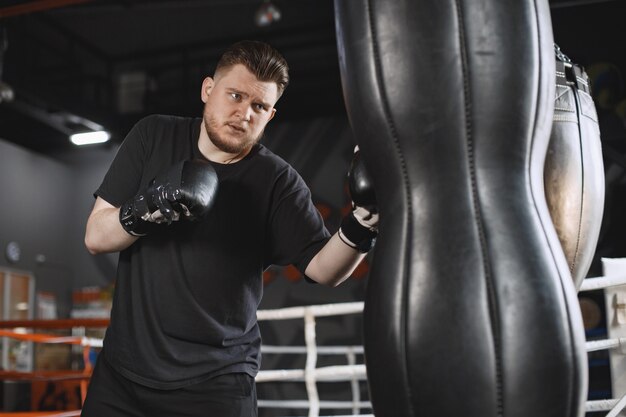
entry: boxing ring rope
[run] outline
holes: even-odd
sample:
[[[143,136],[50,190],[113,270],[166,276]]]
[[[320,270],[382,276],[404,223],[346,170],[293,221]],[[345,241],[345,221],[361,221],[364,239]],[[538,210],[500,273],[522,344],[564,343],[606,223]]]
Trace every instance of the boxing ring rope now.
[[[259,383],[283,381],[304,382],[308,399],[302,400],[258,400],[259,408],[308,409],[308,417],[319,417],[321,409],[351,410],[352,414],[348,414],[344,416],[374,417],[373,414],[359,414],[361,409],[372,409],[371,403],[360,399],[359,382],[367,381],[366,365],[357,363],[356,356],[365,354],[362,346],[317,346],[316,337],[316,318],[363,313],[364,302],[354,302],[284,308],[269,310],[258,310],[257,317],[259,321],[299,319],[303,320],[305,346],[284,346],[262,345],[262,354],[283,354],[306,355],[305,369],[289,369],[261,370],[255,379]],[[79,327],[107,327],[108,319],[80,319],[78,320],[48,320],[6,321],[0,322],[0,337],[6,337],[29,342],[67,344],[83,346],[85,370],[64,374],[42,371],[34,372],[0,371],[0,379],[25,380],[52,380],[75,379],[81,380],[81,392],[84,396],[91,371],[88,355],[91,348],[102,348],[102,339],[79,336],[65,336],[26,333],[22,330],[9,332],[8,328],[34,328],[63,329]],[[317,387],[317,382],[336,382],[349,381],[351,385],[352,401],[325,401],[320,399]],[[616,417],[626,406],[626,394],[620,398],[586,401],[586,412],[610,411],[605,417]],[[590,291],[602,289],[612,286],[626,285],[626,276],[588,278],[583,281],[580,291]],[[626,338],[586,341],[586,352],[626,348]],[[8,413],[0,413],[2,417],[19,417],[33,416],[66,417],[81,415],[79,411]],[[317,367],[317,358],[322,355],[345,355],[347,365]]]
[[[6,413],[0,412],[0,416],[5,417],[44,417],[42,416],[49,417],[80,417],[80,410],[74,410],[76,411],[53,412],[48,411],[48,412],[43,411],[31,412],[14,412]]]
[[[595,412],[610,411],[605,417],[615,417],[619,415],[622,410],[626,407],[626,393],[621,398],[615,399],[592,400],[586,402],[586,412]],[[626,285],[626,275],[618,275],[620,276],[600,277],[596,277],[586,278],[582,283],[580,287],[580,292],[597,290],[615,286]],[[624,349],[626,346],[626,338],[613,338],[611,339],[588,341],[586,343],[586,348],[587,352],[616,349]]]
[[[626,274],[621,276],[599,277],[586,278],[582,283],[579,291],[590,291],[600,289],[602,289],[613,286],[626,285]]]
[[[259,407],[309,409],[309,417],[318,417],[321,409],[351,409],[351,416],[357,416],[360,409],[371,409],[371,403],[360,399],[359,381],[367,381],[365,364],[357,364],[356,356],[363,354],[363,346],[316,346],[316,317],[323,317],[361,313],[363,309],[363,302],[331,304],[257,311],[258,321],[271,320],[304,319],[305,346],[262,346],[262,353],[267,354],[306,354],[306,364],[304,369],[263,370],[257,375],[256,382],[285,381],[299,381],[305,383],[308,399],[280,401],[259,400]],[[102,339],[79,336],[65,336],[25,333],[23,328],[60,329],[80,327],[107,327],[108,320],[82,319],[84,320],[46,320],[6,321],[0,322],[0,336],[28,342],[78,345],[83,347],[83,355],[86,366],[82,372],[61,374],[57,372],[32,372],[0,371],[0,379],[25,380],[59,380],[76,379],[81,380],[81,393],[83,401],[86,393],[87,382],[90,376],[89,352],[90,348],[102,348]],[[317,389],[317,382],[335,382],[338,381],[350,381],[353,401],[320,401]],[[345,355],[348,365],[316,367],[318,355]],[[2,417],[45,415],[53,417],[79,416],[81,411],[65,411],[61,413],[38,412],[34,413],[0,413]],[[17,331],[10,331],[6,328],[20,329]],[[374,416],[370,414],[361,417]]]
[[[94,338],[71,336],[63,336],[40,334],[23,333],[20,331],[10,331],[0,328],[0,337],[9,337],[16,340],[40,343],[79,345],[83,347],[83,359],[85,366],[83,371],[71,373],[47,372],[43,371],[35,372],[0,371],[0,380],[54,381],[73,380],[80,380],[80,387],[81,403],[84,402],[92,369],[89,359],[89,352],[92,347],[102,347],[102,340]],[[29,413],[4,413],[0,412],[0,416],[6,417],[11,416],[21,416],[23,417],[31,415],[58,417],[80,416],[80,410],[60,413],[52,413],[38,412],[37,414]],[[26,322],[15,322],[16,327],[23,328],[30,324]],[[5,327],[13,323],[7,322],[1,322]],[[41,326],[45,324],[40,321],[34,321]]]
[[[310,375],[309,380],[326,380],[327,375],[331,376],[332,380],[339,380],[344,377],[350,377],[350,371],[355,370],[351,377],[357,377],[361,380],[367,380],[365,365],[350,365],[341,367],[321,368],[315,369],[295,370],[261,371],[256,381],[263,382],[273,380],[302,380],[308,371]],[[300,307],[268,311],[266,317],[264,312],[259,310],[259,319],[281,319],[303,317],[307,320],[306,308],[311,308],[315,315],[331,315],[335,307],[346,314],[363,312],[363,303],[349,303],[320,306]],[[611,411],[605,417],[616,417],[626,406],[626,395],[618,399],[593,400],[586,402],[586,412]],[[309,417],[319,416],[320,402],[315,391],[308,401],[273,401],[261,402],[264,406],[273,407],[306,408],[310,406]],[[589,291],[601,289],[612,286],[626,285],[626,276],[616,277],[596,277],[584,279],[580,291]],[[587,341],[585,345],[586,351],[591,352],[626,347],[626,338]],[[274,348],[276,353],[303,353],[307,350],[307,355],[321,354],[323,348],[319,347],[309,350],[310,339],[306,337],[307,347],[268,347],[270,352]],[[340,408],[346,405],[342,402],[327,402],[322,405],[328,408]],[[360,408],[371,408],[371,402],[359,402]],[[331,348],[333,353],[342,354],[343,348]],[[314,337],[314,329],[305,326],[305,332],[310,331],[310,336]],[[357,352],[362,353],[362,347]],[[311,385],[307,385],[308,390]]]
[[[304,319],[305,347],[288,347],[262,346],[262,353],[281,353],[306,354],[306,362],[304,370],[280,370],[260,371],[257,377],[257,382],[263,382],[283,380],[298,381],[304,381],[308,400],[277,401],[259,400],[258,404],[259,408],[288,408],[309,409],[308,417],[318,417],[321,409],[352,409],[352,416],[359,415],[360,409],[365,408],[371,409],[371,403],[367,401],[361,401],[358,383],[367,379],[365,365],[356,363],[356,354],[362,354],[364,349],[360,346],[350,346],[318,347],[316,340],[316,317],[322,317],[362,313],[364,306],[363,302],[344,303],[285,308],[273,310],[260,310],[257,314],[258,321],[271,320]],[[317,382],[334,382],[337,381],[350,381],[353,401],[321,401],[317,389]],[[335,355],[345,354],[348,364],[341,366],[316,367],[318,355],[324,354]]]

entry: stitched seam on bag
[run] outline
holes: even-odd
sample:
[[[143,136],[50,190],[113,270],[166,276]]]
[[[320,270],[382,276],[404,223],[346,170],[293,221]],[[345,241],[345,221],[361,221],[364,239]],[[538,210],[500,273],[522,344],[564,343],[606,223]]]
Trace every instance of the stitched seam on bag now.
[[[470,76],[469,69],[469,60],[467,48],[467,39],[465,35],[464,13],[461,0],[455,0],[457,11],[457,16],[459,31],[459,41],[463,79],[463,89],[465,113],[467,145],[469,169],[469,177],[471,184],[472,203],[475,215],[475,224],[478,230],[484,273],[485,282],[487,289],[488,307],[491,325],[495,362],[496,396],[496,412],[498,417],[504,417],[504,387],[503,372],[501,323],[499,317],[499,309],[493,274],[489,261],[484,220],[480,207],[480,201],[478,189],[473,136],[473,127],[471,123],[472,110],[471,106],[472,92],[469,80]]]
[[[400,167],[405,186],[405,190],[407,210],[407,241],[412,242],[412,219],[413,207],[411,199],[412,194],[409,176],[407,166],[400,144],[398,133],[391,114],[390,105],[387,99],[387,93],[384,83],[378,82],[378,87],[386,123],[392,137],[394,146],[400,163]],[[408,372],[407,373],[409,361],[406,346],[407,346],[408,322],[405,308],[411,306],[408,302],[409,286],[409,280],[407,275],[410,275],[411,258],[407,257],[403,270],[404,277],[403,282],[403,296],[402,323],[401,328],[404,330],[402,334],[403,339],[401,344],[403,351],[402,355],[405,366],[405,370],[402,375],[406,378],[405,382],[407,402],[410,408],[410,415],[415,415],[415,410],[413,409],[412,394],[412,389],[409,383]],[[383,80],[382,67],[382,61],[380,57],[380,46],[377,41],[377,33],[374,18],[373,7],[371,0],[367,0],[366,4],[372,38],[372,45],[375,71],[377,80]]]

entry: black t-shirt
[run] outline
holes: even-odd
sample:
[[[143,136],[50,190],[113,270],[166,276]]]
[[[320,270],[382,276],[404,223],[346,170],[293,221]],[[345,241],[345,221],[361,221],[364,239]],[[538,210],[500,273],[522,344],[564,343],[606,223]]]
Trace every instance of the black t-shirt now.
[[[207,217],[199,221],[182,220],[157,228],[120,253],[111,323],[106,333],[103,350],[106,358],[118,371],[134,381],[154,388],[173,389],[224,373],[243,372],[255,376],[259,369],[261,340],[255,314],[263,292],[262,271],[272,264],[293,264],[303,273],[310,261],[330,237],[320,215],[312,204],[310,191],[298,173],[287,163],[262,145],[256,145],[244,159],[232,164],[212,163],[218,175],[219,183],[215,203]],[[95,194],[117,207],[147,185],[150,180],[176,163],[191,158],[204,158],[198,148],[201,119],[166,116],[149,116],[136,124],[125,139],[102,183]]]

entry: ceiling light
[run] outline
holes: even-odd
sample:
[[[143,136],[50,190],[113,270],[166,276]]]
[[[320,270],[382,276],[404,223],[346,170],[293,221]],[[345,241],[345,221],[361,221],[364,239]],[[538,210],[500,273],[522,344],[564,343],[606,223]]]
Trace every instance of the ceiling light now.
[[[109,132],[105,131],[95,131],[91,132],[87,132],[70,135],[70,141],[74,144],[79,146],[93,144],[102,143],[107,141],[111,138]]]
[[[10,85],[2,81],[3,70],[4,64],[4,54],[8,47],[8,41],[6,31],[6,27],[2,26],[0,28],[0,103],[5,102],[9,102],[13,101],[14,97],[14,92]]]
[[[0,82],[0,103],[5,102],[10,102],[14,100],[15,96],[13,89],[7,84],[1,81]]]
[[[275,6],[271,1],[267,0],[261,4],[255,15],[255,23],[259,26],[263,27],[268,26],[273,23],[279,21],[281,18],[281,13],[277,6]]]

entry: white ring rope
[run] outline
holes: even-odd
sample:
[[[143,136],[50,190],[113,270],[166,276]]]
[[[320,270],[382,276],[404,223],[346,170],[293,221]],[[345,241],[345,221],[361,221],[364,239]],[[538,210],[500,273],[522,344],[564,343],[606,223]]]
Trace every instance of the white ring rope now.
[[[616,417],[626,406],[626,394],[619,399],[609,399],[586,401],[586,412],[611,411],[604,417]],[[626,284],[626,275],[608,276],[585,278],[582,283],[579,292],[597,290]],[[626,344],[626,338],[615,338],[611,339],[590,341],[586,341],[586,351],[589,352],[608,349],[623,348]]]
[[[307,408],[309,412],[308,417],[318,417],[321,408],[351,408],[354,416],[363,408],[371,408],[371,403],[360,401],[359,381],[367,381],[365,364],[356,365],[356,354],[363,354],[363,346],[317,346],[316,337],[316,317],[322,317],[362,313],[364,306],[363,302],[331,304],[284,308],[271,310],[258,310],[256,319],[264,320],[304,319],[305,346],[262,346],[262,353],[291,353],[306,354],[305,370],[261,370],[256,378],[256,382],[264,382],[285,380],[296,381],[304,381],[306,389],[308,400],[290,401],[274,401],[258,400],[258,406],[275,408],[277,404],[287,404],[277,408]],[[334,382],[337,381],[351,381],[352,401],[320,401],[317,389],[317,382]],[[346,355],[348,365],[316,368],[318,354]],[[300,407],[290,407],[288,404],[298,404]]]
[[[589,291],[593,290],[602,289],[613,286],[626,285],[626,275],[622,275],[620,276],[614,276],[608,277],[604,276],[598,277],[593,277],[584,279],[579,290],[580,291]]]
[[[376,417],[372,414],[368,414],[364,415],[358,414],[360,415],[353,414],[351,415],[333,416],[323,416],[326,417]],[[371,404],[369,407],[365,407],[367,408],[371,408]]]
[[[616,339],[611,339],[588,341],[586,343],[586,351],[589,352],[609,349],[613,349],[619,347],[626,346],[626,338],[614,338]]]
[[[261,408],[298,409],[309,409],[310,405],[310,402],[306,400],[258,400],[258,407]],[[352,403],[343,401],[320,401],[319,403],[321,408],[330,409],[347,409],[352,407]],[[371,409],[372,406],[370,402],[361,402],[357,405],[364,409],[368,408]]]
[[[605,399],[599,400],[587,401],[586,406],[586,412],[589,413],[594,412],[609,411],[614,409],[620,400],[618,399]],[[619,411],[617,412],[621,411],[621,407]]]
[[[103,339],[97,338],[86,337],[82,337],[81,340],[81,346],[87,347],[102,348],[103,346]]]
[[[318,355],[339,355],[343,354],[348,356],[358,354],[364,354],[364,350],[363,346],[318,346],[317,351]],[[305,346],[285,346],[263,345],[261,346],[262,353],[281,354],[305,354],[307,351]]]
[[[306,311],[310,311],[312,315],[317,317],[326,316],[353,314],[362,312],[364,308],[364,302],[352,302],[348,303],[341,303],[320,305],[316,305],[300,307],[293,307],[269,310],[261,310],[257,311],[257,320],[276,320],[289,319],[304,318]]]
[[[357,378],[353,377],[350,382],[351,386],[353,406],[352,413],[355,415],[360,412],[359,404],[361,403],[360,399],[360,395],[359,382]],[[356,357],[355,353],[351,352],[347,354],[348,365],[352,367],[356,366]],[[363,365],[363,369],[365,372],[365,365]],[[366,375],[364,375],[364,379],[366,379]]]
[[[316,326],[315,317],[311,309],[305,309],[305,341],[307,349],[307,353],[305,369],[305,382],[307,394],[310,402],[309,417],[315,417],[319,416],[320,404],[316,381],[317,346],[316,345]]]
[[[625,395],[620,399],[617,402],[611,410],[605,417],[617,417],[624,408],[626,405],[626,395]]]
[[[317,368],[308,371],[310,376],[316,381],[331,382],[345,381],[354,379],[364,381],[366,380],[366,368],[364,364],[358,365],[340,365]],[[307,369],[279,369],[277,370],[263,370],[258,373],[256,380],[258,382],[288,381],[306,381]]]

